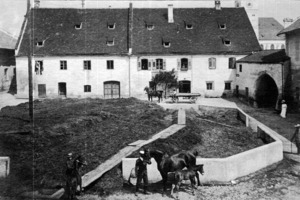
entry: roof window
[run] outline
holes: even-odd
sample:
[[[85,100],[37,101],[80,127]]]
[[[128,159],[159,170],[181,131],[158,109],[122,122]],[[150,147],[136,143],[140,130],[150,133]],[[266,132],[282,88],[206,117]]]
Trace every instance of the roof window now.
[[[43,47],[44,45],[44,40],[40,41],[38,41],[35,43],[37,47]]]
[[[164,40],[163,45],[165,48],[169,48],[171,45],[171,43],[166,41],[165,42]]]
[[[146,26],[148,30],[153,30],[154,29],[154,25],[152,24],[147,24]]]
[[[193,29],[193,25],[190,23],[185,22],[185,28],[189,30],[189,29]]]
[[[222,30],[226,29],[226,24],[224,23],[220,24],[219,23],[219,28]]]
[[[229,46],[231,45],[231,41],[228,39],[223,39],[223,41],[224,45]]]
[[[114,39],[112,38],[109,39],[108,38],[106,42],[107,46],[114,46]]]
[[[79,24],[75,24],[74,27],[76,30],[80,30],[82,27],[82,23],[77,23]]]
[[[107,27],[110,31],[111,30],[115,29],[115,23],[114,22],[111,22],[107,23]]]

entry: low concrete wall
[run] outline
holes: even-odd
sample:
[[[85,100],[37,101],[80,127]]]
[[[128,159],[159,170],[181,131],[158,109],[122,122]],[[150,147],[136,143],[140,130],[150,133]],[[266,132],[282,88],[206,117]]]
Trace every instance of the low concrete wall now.
[[[204,176],[200,176],[201,183],[218,183],[227,182],[235,179],[252,173],[263,168],[280,161],[283,159],[283,146],[281,140],[277,137],[277,133],[271,129],[259,122],[255,119],[249,116],[244,112],[241,109],[237,108],[237,112],[241,119],[245,122],[246,126],[251,128],[256,134],[258,130],[262,133],[268,136],[271,143],[225,158],[197,158],[197,164],[204,164],[204,169],[205,173]],[[128,180],[131,170],[135,165],[136,158],[122,158],[123,179]],[[156,182],[162,179],[157,169],[157,165],[152,158],[152,164],[148,166],[148,174],[149,182]],[[132,179],[132,183],[135,183],[136,180]]]
[[[10,169],[10,158],[8,157],[0,157],[0,177],[5,177],[9,175]]]

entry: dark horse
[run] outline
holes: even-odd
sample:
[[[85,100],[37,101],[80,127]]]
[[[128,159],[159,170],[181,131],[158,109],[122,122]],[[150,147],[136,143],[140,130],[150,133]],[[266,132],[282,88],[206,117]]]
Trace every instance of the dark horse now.
[[[171,156],[158,150],[149,150],[149,156],[154,158],[157,163],[157,167],[162,177],[163,181],[163,186],[164,194],[166,191],[166,184],[168,180],[168,172],[172,172],[183,169],[184,167],[189,168],[196,165],[196,157],[199,153],[196,151],[185,151],[175,154]],[[198,183],[198,187],[200,184],[199,176],[198,174],[196,175]]]
[[[67,199],[71,199],[69,200],[75,199],[77,189],[78,185],[80,189],[79,192],[80,194],[82,191],[82,179],[80,173],[80,169],[83,165],[87,165],[86,161],[85,161],[81,155],[79,155],[79,156],[75,158],[73,162],[73,166],[72,170],[67,173],[67,180],[66,189]]]
[[[146,92],[148,96],[148,101],[152,100],[150,101],[152,101],[153,97],[158,97],[158,101],[159,103],[162,99],[162,97],[163,91],[159,90],[158,91],[150,89],[147,87],[144,88],[144,89]]]

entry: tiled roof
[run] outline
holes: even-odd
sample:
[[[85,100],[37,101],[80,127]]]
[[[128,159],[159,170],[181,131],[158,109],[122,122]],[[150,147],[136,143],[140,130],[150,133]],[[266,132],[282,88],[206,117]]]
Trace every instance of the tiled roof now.
[[[244,8],[222,8],[222,10],[217,10],[213,8],[198,8],[192,9],[184,8],[174,8],[174,23],[168,23],[168,9],[133,9],[133,26],[132,37],[129,37],[128,31],[129,23],[129,9],[46,9],[34,9],[34,35],[35,41],[45,41],[43,47],[34,47],[34,55],[118,55],[127,54],[129,45],[128,39],[132,38],[132,53],[137,55],[143,54],[243,54],[260,50],[259,44],[256,38],[255,34]],[[28,44],[28,36],[24,35],[18,56],[25,56]],[[113,22],[117,23],[114,30],[108,30],[107,24]],[[114,46],[106,46],[106,40],[114,38]],[[82,28],[75,31],[74,24],[82,22]],[[218,27],[218,23],[226,23],[226,29],[222,30]],[[188,31],[185,27],[185,23],[192,24],[193,28]],[[145,24],[154,25],[154,30],[148,30]],[[164,47],[162,42],[171,42],[170,47]],[[223,44],[225,39],[230,40],[230,45],[227,46]]]
[[[278,33],[278,35],[284,34],[287,33],[300,29],[300,18],[297,20],[292,24]]]
[[[259,18],[259,40],[283,40],[285,39],[284,35],[278,36],[277,35],[280,31],[284,29],[284,28],[278,21],[273,18]]]
[[[16,46],[17,39],[16,39],[12,36],[4,31],[0,30],[0,48],[7,49],[15,49],[15,44]]]
[[[33,9],[34,29],[34,42],[41,42],[44,40],[44,47],[37,47],[35,44],[33,51],[35,55],[95,55],[108,54],[112,55],[117,54],[124,54],[128,52],[127,47],[128,13],[128,9],[87,9],[83,10],[79,9]],[[21,43],[20,50],[18,56],[25,56],[28,44],[28,35],[25,34]],[[108,30],[107,23],[113,21],[116,23],[114,30]],[[114,38],[114,46],[107,46],[106,43],[109,38]],[[82,23],[81,29],[77,30],[75,29],[75,25]],[[28,30],[28,24],[26,28]]]
[[[257,52],[253,54],[247,56],[238,60],[237,63],[263,63],[267,64],[284,62],[285,61],[290,59],[286,54],[285,50],[283,49],[279,50],[265,50]]]
[[[134,9],[133,44],[133,54],[142,54],[146,53],[153,54],[216,54],[231,53],[242,54],[246,52],[257,51],[260,49],[255,33],[248,18],[244,8],[222,8],[222,10],[217,10],[213,8],[201,8],[187,9],[189,8],[180,9],[174,8],[174,23],[168,23],[168,9]],[[154,30],[147,30],[144,23],[148,21],[154,22]],[[166,48],[161,44],[166,36],[170,41],[172,45],[168,48]],[[185,23],[192,23],[193,29],[187,30],[185,27]],[[226,23],[226,29],[220,30],[218,23]],[[225,38],[229,39],[232,45],[228,46],[223,44]]]

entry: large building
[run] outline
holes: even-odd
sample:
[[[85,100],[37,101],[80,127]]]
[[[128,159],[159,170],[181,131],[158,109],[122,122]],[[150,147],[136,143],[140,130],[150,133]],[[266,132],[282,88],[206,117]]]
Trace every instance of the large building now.
[[[271,17],[269,18],[259,18],[259,37],[258,35],[259,42],[262,48],[262,49],[266,50],[271,49],[285,49],[285,39],[284,35],[277,36],[277,35],[280,31],[284,29],[283,25],[281,25],[278,21]]]
[[[5,31],[1,30],[0,31],[0,91],[8,91],[10,87],[15,74],[15,46],[17,41],[13,36]]]
[[[300,17],[299,19],[295,21],[295,22],[278,33],[278,35],[285,35],[286,41],[286,50],[287,54],[291,59],[291,88],[294,101],[298,103],[299,106],[300,104],[300,53]]]
[[[222,8],[219,1],[215,1],[215,6],[211,8],[175,8],[171,5],[164,8],[136,8],[132,7],[115,9],[109,8],[103,9],[37,8],[31,9],[31,16],[20,36],[16,59],[17,73],[18,96],[26,97],[28,93],[28,68],[27,53],[29,42],[28,31],[30,26],[34,23],[33,36],[34,47],[33,52],[33,85],[35,98],[64,96],[71,97],[96,97],[105,98],[128,97],[145,97],[144,87],[149,86],[152,76],[163,70],[169,71],[175,68],[180,85],[179,92],[196,92],[208,97],[215,97],[232,94],[235,84],[236,74],[235,61],[253,52],[261,50],[256,36],[244,7]]]

